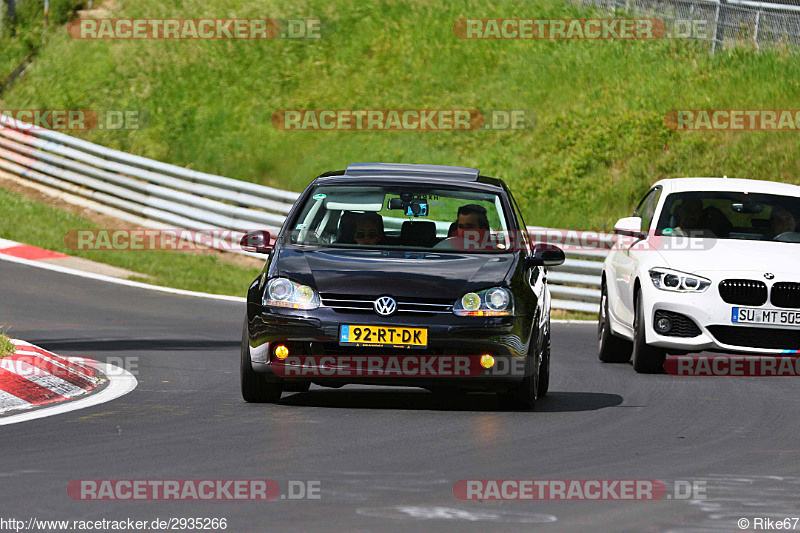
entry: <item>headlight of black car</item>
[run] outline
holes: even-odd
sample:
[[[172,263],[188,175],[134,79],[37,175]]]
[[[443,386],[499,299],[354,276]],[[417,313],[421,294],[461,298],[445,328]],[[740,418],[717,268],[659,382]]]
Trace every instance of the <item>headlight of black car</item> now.
[[[281,307],[306,310],[317,309],[320,305],[320,301],[319,296],[315,290],[308,286],[296,283],[286,278],[277,277],[268,281],[262,302],[264,306]]]
[[[477,292],[471,292],[466,294],[453,305],[453,313],[460,316],[510,316],[514,314],[514,308],[513,295],[509,290],[500,287],[496,287]]]

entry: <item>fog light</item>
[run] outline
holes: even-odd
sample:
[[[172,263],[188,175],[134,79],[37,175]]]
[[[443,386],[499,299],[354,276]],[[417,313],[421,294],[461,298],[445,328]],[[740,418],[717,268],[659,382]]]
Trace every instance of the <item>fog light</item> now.
[[[274,353],[275,355],[278,359],[283,360],[287,358],[289,354],[289,351],[287,347],[283,345],[279,345],[275,348]]]
[[[661,333],[668,332],[671,328],[671,323],[670,318],[662,317],[656,320],[655,326],[657,331]]]
[[[494,357],[488,354],[483,354],[480,359],[480,363],[483,368],[488,369],[494,366],[495,362],[495,361]]]

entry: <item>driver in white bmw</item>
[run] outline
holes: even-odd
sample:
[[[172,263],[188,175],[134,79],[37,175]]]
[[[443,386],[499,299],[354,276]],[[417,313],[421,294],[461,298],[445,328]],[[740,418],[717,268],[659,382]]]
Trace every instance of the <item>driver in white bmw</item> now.
[[[773,208],[770,218],[770,222],[773,236],[776,237],[788,232],[795,232],[797,227],[797,223],[794,217],[790,211],[784,207],[779,205]]]

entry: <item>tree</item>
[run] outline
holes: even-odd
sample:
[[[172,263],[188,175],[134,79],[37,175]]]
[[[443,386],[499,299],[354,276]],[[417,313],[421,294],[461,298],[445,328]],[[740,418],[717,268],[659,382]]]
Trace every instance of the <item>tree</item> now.
[[[11,31],[12,35],[15,33],[16,11],[16,0],[6,0],[7,7],[6,14],[7,22]]]

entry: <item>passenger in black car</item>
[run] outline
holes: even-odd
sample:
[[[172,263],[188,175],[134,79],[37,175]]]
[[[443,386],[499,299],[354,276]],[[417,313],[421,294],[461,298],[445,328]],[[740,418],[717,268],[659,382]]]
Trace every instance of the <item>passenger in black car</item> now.
[[[357,217],[354,235],[354,240],[356,244],[363,245],[373,245],[382,244],[385,238],[383,220],[381,216],[374,212],[367,212]]]

